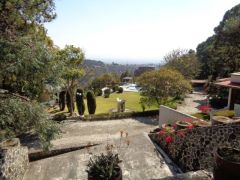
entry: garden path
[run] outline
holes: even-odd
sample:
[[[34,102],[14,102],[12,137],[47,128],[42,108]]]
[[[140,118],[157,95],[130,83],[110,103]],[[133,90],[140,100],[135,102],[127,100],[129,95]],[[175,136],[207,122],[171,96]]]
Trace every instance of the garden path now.
[[[198,108],[198,107],[202,105],[206,105],[207,103],[207,95],[204,93],[198,92],[194,92],[192,93],[187,95],[186,98],[185,98],[183,103],[177,107],[177,110],[183,113],[190,114],[190,115],[195,113],[200,112]]]

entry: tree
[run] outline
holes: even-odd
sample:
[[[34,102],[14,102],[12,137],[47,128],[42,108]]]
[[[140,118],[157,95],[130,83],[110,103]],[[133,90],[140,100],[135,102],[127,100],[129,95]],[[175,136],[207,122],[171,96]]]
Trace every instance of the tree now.
[[[199,59],[203,64],[202,71],[203,72],[207,69],[207,73],[200,73],[204,76],[208,76],[212,75],[213,78],[220,77],[225,77],[229,76],[229,73],[240,70],[240,46],[239,48],[240,40],[240,4],[239,4],[226,12],[222,20],[218,26],[214,30],[215,34],[209,38],[204,42],[198,45],[197,50],[197,55]]]
[[[120,81],[122,82],[124,77],[128,77],[131,76],[130,72],[127,70],[121,74],[120,77]]]
[[[172,51],[164,57],[165,62],[166,64],[164,65],[168,68],[171,68],[176,70],[180,72],[184,77],[188,79],[192,79],[194,78],[198,75],[200,68],[200,64],[196,56],[196,54],[194,50],[187,50],[181,49],[177,49]]]
[[[66,45],[64,49],[63,49],[58,52],[58,56],[62,63],[63,67],[63,72],[62,77],[66,82],[66,90],[69,94],[69,98],[70,102],[69,101],[70,116],[72,116],[73,112],[74,99],[75,89],[77,85],[78,79],[84,74],[84,70],[81,67],[82,63],[84,59],[84,55],[83,51],[79,48],[75,47],[72,45]]]
[[[141,103],[150,106],[157,104],[159,107],[159,105],[167,103],[170,97],[171,98],[180,97],[184,95],[191,90],[191,86],[189,82],[186,80],[182,74],[175,70],[166,68],[161,68],[160,70],[156,70],[147,72],[141,75],[138,79],[138,85],[142,87],[141,91],[141,95],[143,96],[141,99]]]
[[[96,100],[93,92],[92,91],[88,91],[86,96],[87,98],[87,102],[88,110],[89,114],[95,114],[96,108]]]
[[[84,93],[82,89],[77,89],[76,98],[76,102],[78,110],[79,115],[82,115],[80,116],[84,115],[85,108],[84,99]]]

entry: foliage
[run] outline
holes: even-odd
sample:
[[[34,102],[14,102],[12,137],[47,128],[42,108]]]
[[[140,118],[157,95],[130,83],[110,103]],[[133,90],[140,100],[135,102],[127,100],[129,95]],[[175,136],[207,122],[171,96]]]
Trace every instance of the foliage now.
[[[200,68],[200,64],[196,56],[196,55],[195,51],[191,50],[177,49],[172,51],[164,57],[165,63],[165,67],[177,70],[178,71],[187,79],[194,79],[199,73]]]
[[[92,91],[88,91],[87,94],[86,98],[87,96],[87,105],[89,114],[95,114],[96,108],[96,100],[93,92]]]
[[[219,111],[213,114],[216,116],[222,116],[231,118],[235,116],[235,112],[231,110],[223,110]]]
[[[55,5],[53,0],[46,1],[42,0],[16,1],[5,1],[0,1],[0,63],[0,83],[4,89],[7,89],[12,92],[16,92],[32,98],[38,99],[43,90],[46,83],[53,85],[57,84],[59,79],[58,66],[57,60],[55,58],[55,49],[52,40],[47,36],[46,31],[43,26],[43,23],[52,21],[56,15],[54,11]]]
[[[214,35],[210,37],[204,42],[198,45],[197,50],[197,54],[198,58],[202,64],[202,68],[201,77],[206,78],[212,74],[213,78],[220,77],[226,77],[230,75],[228,74],[239,70],[240,66],[240,49],[239,45],[240,41],[240,17],[239,19],[240,11],[240,4],[234,7],[226,12],[222,20],[218,26],[214,29],[215,33]]]
[[[120,80],[122,83],[123,79],[123,78],[127,77],[132,76],[130,72],[127,70],[123,72],[120,76]]]
[[[104,90],[104,98],[109,98],[110,96],[111,91],[110,90],[109,88],[108,88]]]
[[[157,104],[159,107],[159,105],[167,103],[169,99],[170,98],[180,97],[184,95],[191,90],[191,86],[189,82],[184,78],[182,74],[175,70],[164,68],[159,69],[161,70],[156,70],[148,72],[145,73],[138,78],[138,82],[140,87],[142,87],[141,92],[142,97],[140,101],[148,106],[151,106]]]
[[[76,102],[79,115],[82,115],[80,116],[84,115],[85,108],[84,99],[84,93],[82,89],[77,89],[76,98]]]
[[[94,94],[97,96],[102,96],[102,90],[100,88],[96,88],[95,90],[94,88]]]
[[[65,103],[66,91],[61,91],[59,94],[59,103],[60,111],[63,111],[65,108]]]
[[[103,74],[99,77],[95,78],[90,85],[90,88],[93,88],[94,90],[99,88],[100,89],[104,88],[105,87],[113,87],[120,82],[120,80],[118,76],[116,74],[112,73],[107,73]]]
[[[121,87],[119,87],[117,91],[117,93],[123,93],[123,88]]]
[[[210,120],[210,115],[205,113],[200,112],[202,113],[196,113],[191,115],[199,119],[202,119],[208,121]]]
[[[113,92],[117,92],[119,88],[119,86],[113,86],[112,88]]]
[[[40,140],[42,146],[45,150],[50,147],[50,141],[55,138],[56,134],[59,134],[59,129],[56,123],[49,119],[43,107],[34,102],[28,102],[24,101],[14,98],[2,98],[0,101],[0,128],[2,132],[0,139],[1,140],[18,136],[24,133],[29,133],[32,129],[37,134]]]
[[[120,170],[120,168],[118,164],[122,161],[119,160],[118,154],[114,154],[110,152],[109,152],[105,155],[106,154],[102,154],[98,156],[95,155],[94,158],[90,158],[90,160],[87,166],[88,167],[87,171],[90,178],[90,179],[95,180],[115,180],[117,176],[118,177]]]

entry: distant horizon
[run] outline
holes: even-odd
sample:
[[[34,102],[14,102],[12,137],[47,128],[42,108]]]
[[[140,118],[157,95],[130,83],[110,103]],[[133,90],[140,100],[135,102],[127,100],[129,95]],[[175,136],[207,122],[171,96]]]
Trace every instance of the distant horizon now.
[[[44,24],[47,30],[47,34],[53,39],[54,44],[62,48],[67,44],[76,46],[82,48],[85,53],[87,59],[99,60],[110,63],[113,62],[121,64],[146,64],[151,63],[156,64],[161,63],[164,56],[174,49],[192,49],[196,50],[197,45],[204,41],[214,33],[213,29],[218,26],[226,11],[239,4],[239,0],[204,0],[200,1],[190,0],[170,0],[168,1],[154,0],[149,1],[145,0],[123,0],[119,1],[115,0],[103,0],[99,1],[95,0],[90,1],[84,0],[72,0],[71,2],[66,0],[56,0],[56,8],[57,18],[51,22]]]

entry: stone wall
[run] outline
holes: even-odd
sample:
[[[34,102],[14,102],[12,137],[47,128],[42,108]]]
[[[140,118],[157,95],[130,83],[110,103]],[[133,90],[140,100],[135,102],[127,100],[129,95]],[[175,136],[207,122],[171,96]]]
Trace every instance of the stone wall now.
[[[161,128],[162,124],[172,124],[179,120],[182,120],[187,118],[190,119],[197,119],[197,118],[187,114],[185,114],[171,108],[161,105],[160,107],[159,114],[159,125]]]
[[[149,134],[150,138],[160,146],[169,156],[184,172],[189,171],[193,171],[212,168],[214,160],[213,155],[216,148],[223,146],[232,147],[240,149],[240,125],[226,125],[224,126],[222,125],[220,126],[202,127],[178,131],[171,134],[164,134],[155,133]],[[166,141],[166,136],[172,136],[172,142],[168,143]]]
[[[28,148],[26,147],[22,147],[19,142],[19,139],[18,142],[15,146],[4,147],[0,147],[0,179],[3,180],[22,180],[25,172],[29,164],[28,157]]]

